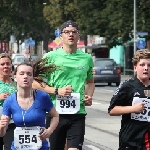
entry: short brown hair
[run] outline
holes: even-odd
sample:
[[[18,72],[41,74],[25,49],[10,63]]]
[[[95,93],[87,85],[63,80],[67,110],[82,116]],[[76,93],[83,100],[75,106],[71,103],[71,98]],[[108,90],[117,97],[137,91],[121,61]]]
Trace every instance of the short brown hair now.
[[[141,59],[150,59],[150,50],[146,49],[141,49],[143,50],[137,50],[132,59],[132,61],[133,65],[137,65],[137,64],[140,60]]]
[[[9,54],[5,53],[0,53],[0,59],[3,58],[9,58],[12,64],[12,60]]]

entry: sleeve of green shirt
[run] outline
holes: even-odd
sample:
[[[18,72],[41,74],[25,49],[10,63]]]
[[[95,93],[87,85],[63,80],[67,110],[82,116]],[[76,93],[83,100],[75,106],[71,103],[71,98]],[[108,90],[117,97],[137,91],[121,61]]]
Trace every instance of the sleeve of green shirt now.
[[[92,57],[90,55],[89,58],[89,69],[87,73],[87,80],[93,79],[93,66],[94,66]]]
[[[43,57],[43,59],[46,58],[50,59],[51,57],[51,52],[46,53]]]

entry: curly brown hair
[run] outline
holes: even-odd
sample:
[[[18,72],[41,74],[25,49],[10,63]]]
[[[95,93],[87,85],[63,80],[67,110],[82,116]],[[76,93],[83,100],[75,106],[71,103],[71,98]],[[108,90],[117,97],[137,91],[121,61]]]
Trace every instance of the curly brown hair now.
[[[136,53],[135,52],[133,59],[132,57],[132,61],[133,65],[137,65],[137,64],[140,60],[141,59],[150,59],[150,50],[146,49],[141,49],[143,50],[137,50]]]

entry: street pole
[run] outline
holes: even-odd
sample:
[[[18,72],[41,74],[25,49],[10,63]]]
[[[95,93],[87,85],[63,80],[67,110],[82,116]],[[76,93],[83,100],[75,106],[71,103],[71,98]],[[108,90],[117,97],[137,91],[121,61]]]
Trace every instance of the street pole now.
[[[137,41],[136,36],[136,0],[134,0],[134,55],[136,51],[136,41],[137,43],[136,39]]]
[[[29,61],[30,65],[32,61],[31,54],[31,47],[29,42]],[[33,39],[30,37],[29,40],[30,41]]]

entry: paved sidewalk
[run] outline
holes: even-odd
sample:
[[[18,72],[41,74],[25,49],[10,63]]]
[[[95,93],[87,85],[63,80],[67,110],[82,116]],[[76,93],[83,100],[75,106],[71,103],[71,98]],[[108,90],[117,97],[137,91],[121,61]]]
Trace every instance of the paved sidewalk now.
[[[121,81],[127,80],[128,79],[134,76],[132,75],[121,75]]]

